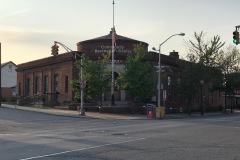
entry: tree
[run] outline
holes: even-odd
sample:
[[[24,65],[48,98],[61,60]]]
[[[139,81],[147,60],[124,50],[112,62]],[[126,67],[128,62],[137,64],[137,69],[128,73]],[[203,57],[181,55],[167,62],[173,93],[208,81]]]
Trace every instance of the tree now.
[[[134,54],[132,54],[127,57],[127,61],[125,67],[125,71],[119,74],[119,77],[117,81],[118,86],[119,86],[129,92],[132,97],[135,101],[146,102],[150,101],[156,86],[156,82],[153,75],[154,75],[154,71],[152,66],[150,62],[150,58],[151,56],[144,48],[141,44],[134,46]]]
[[[196,97],[201,86],[201,82],[200,84],[201,78],[201,74],[199,74],[202,67],[201,64],[194,63],[185,61],[179,61],[179,64],[183,69],[182,73],[178,82],[174,82],[177,83],[177,89],[180,95],[181,94],[187,101],[187,107],[186,109],[189,115],[191,115],[192,106],[191,105],[192,100]]]
[[[194,39],[195,41],[190,40],[185,42],[186,45],[188,50],[187,61],[191,62],[189,63],[191,64],[184,63],[180,64],[183,68],[183,73],[181,77],[181,83],[180,81],[179,87],[181,90],[182,95],[184,95],[188,100],[188,104],[187,106],[189,114],[191,114],[191,108],[190,104],[191,102],[195,97],[197,95],[203,84],[199,82],[204,82],[205,87],[210,88],[213,86],[214,82],[218,80],[221,76],[221,72],[216,68],[219,64],[216,61],[219,56],[220,52],[219,52],[222,47],[223,47],[225,43],[220,41],[220,36],[215,36],[209,41],[205,41],[204,38],[204,34],[202,30],[200,33],[194,32]],[[203,113],[202,108],[200,108],[201,112],[202,115]]]
[[[85,81],[83,83],[85,84],[84,93],[85,98],[88,100],[100,101],[100,105],[102,105],[102,96],[109,86],[111,78],[110,74],[107,68],[107,64],[108,64],[110,56],[110,54],[103,54],[102,57],[99,57],[98,60],[90,60],[88,57],[84,56],[84,77]],[[80,83],[79,82],[78,80],[73,80],[72,83],[72,87],[75,88],[76,94],[75,93],[75,98],[77,99],[79,95],[79,89],[76,89],[76,84]],[[79,70],[81,69],[81,65],[79,61],[78,62],[77,60],[76,65]]]
[[[199,72],[201,76],[199,80],[204,80],[207,84],[208,82],[212,83],[212,81],[216,81],[220,77],[219,72],[216,72],[216,69],[221,70],[219,67],[221,62],[218,61],[221,56],[222,55],[220,49],[226,44],[220,41],[220,36],[215,36],[209,41],[205,41],[204,38],[204,34],[202,30],[199,34],[195,32],[194,33],[194,38],[196,41],[189,40],[186,43],[188,51],[187,60],[193,63],[198,63],[200,68]],[[205,71],[203,70],[208,69]]]
[[[202,30],[199,34],[196,32],[194,32],[194,38],[196,41],[197,42],[190,40],[186,42],[185,42],[188,49],[188,53],[187,58],[192,62],[194,62],[202,64],[205,66],[210,67],[215,67],[216,65],[215,61],[218,56],[219,52],[220,49],[224,46],[225,42],[221,42],[220,40],[220,36],[219,35],[215,36],[209,41],[205,41],[204,39],[204,35],[205,35]]]
[[[74,101],[77,102],[81,102],[81,90],[83,85],[82,83],[84,82],[81,82],[81,77],[80,79],[81,75],[81,70],[83,66],[81,64],[81,60],[77,60],[75,63],[75,65],[79,72],[78,71],[79,75],[78,73],[78,79],[76,79],[72,80],[70,84],[74,93]]]
[[[70,86],[71,84],[72,89],[74,93],[74,101],[79,103],[80,101],[81,103],[81,94],[80,96],[81,92],[80,94],[81,88],[81,81],[79,80],[72,80]]]
[[[240,52],[235,46],[231,46],[231,44],[228,48],[221,50],[219,55],[218,56],[216,60],[217,64],[217,67],[219,67],[224,75],[230,74],[232,73],[239,72],[240,56]]]
[[[107,66],[109,62],[110,54],[103,54],[97,61],[87,60],[86,59],[84,64],[85,68],[85,72],[84,70],[86,82],[87,80],[88,82],[88,87],[84,90],[86,90],[85,93],[89,100],[90,99],[94,99],[96,98],[99,102],[100,100],[100,105],[102,105],[102,96],[109,86],[111,78],[111,75],[108,69],[107,70]]]
[[[239,66],[240,62],[240,51],[234,46],[231,45],[225,49],[221,50],[219,56],[217,57],[218,67],[221,71],[223,75],[222,81],[221,82],[218,87],[220,89],[224,91],[225,93],[225,95],[233,95],[234,91],[234,88],[239,88],[240,86],[240,77],[239,79],[240,74],[240,70]],[[224,108],[226,111],[226,96],[225,99],[225,108]],[[231,113],[232,111],[232,104],[231,106]]]

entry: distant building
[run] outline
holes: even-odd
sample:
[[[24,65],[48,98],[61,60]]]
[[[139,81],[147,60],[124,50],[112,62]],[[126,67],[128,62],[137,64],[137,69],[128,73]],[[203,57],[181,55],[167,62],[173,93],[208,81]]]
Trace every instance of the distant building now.
[[[18,95],[27,98],[31,102],[35,103],[36,101],[40,101],[44,103],[52,103],[61,104],[73,101],[74,94],[70,86],[71,80],[79,78],[77,69],[74,64],[75,60],[69,52],[33,61],[17,65],[17,75]],[[161,95],[161,102],[163,103],[166,97],[165,104],[170,108],[176,108],[177,111],[186,110],[186,101],[178,94],[170,90],[171,81],[178,79],[182,71],[178,64],[179,56],[178,52],[174,51],[167,55],[161,55],[161,65],[166,67],[162,77],[161,86],[162,86]],[[82,41],[77,43],[77,53],[80,55],[85,54],[93,60],[97,60],[100,54],[111,52],[112,42],[112,35],[111,31],[108,35],[88,40]],[[115,59],[115,75],[124,70],[127,56],[134,53],[134,45],[141,43],[148,52],[148,44],[144,42],[118,35],[116,36],[117,42],[116,51],[114,61]],[[207,88],[204,88],[204,100],[205,108],[209,106],[218,107],[216,106],[222,105],[223,100],[220,92],[210,93]],[[121,102],[132,101],[131,97],[123,90],[119,90],[115,88],[114,93],[116,102]],[[151,55],[151,63],[153,67],[158,66],[159,54],[155,52],[149,52]],[[110,102],[111,98],[110,88],[104,95],[104,101]],[[198,107],[200,102],[199,95],[191,104],[196,110]],[[151,98],[153,102],[157,102],[157,85],[156,87],[156,95]],[[109,62],[109,67],[111,67],[111,59]]]
[[[74,64],[75,60],[70,53],[65,53],[45,58],[34,61],[21,64],[18,65],[17,73],[18,95],[25,97],[30,97],[29,101],[40,100],[44,100],[44,102],[54,103],[54,100],[57,104],[61,104],[65,102],[69,102],[73,101],[74,94],[70,86],[71,80],[78,78],[78,71]],[[84,41],[77,43],[77,51],[80,55],[84,53],[93,60],[98,59],[99,55],[104,53],[111,52],[112,36],[111,31],[108,35],[93,39]],[[115,71],[117,75],[120,70],[123,70],[126,59],[128,54],[132,54],[134,52],[133,49],[135,44],[143,44],[147,52],[148,44],[144,42],[139,41],[118,35],[116,36],[117,44],[115,58]],[[116,101],[126,101],[126,94],[122,91],[117,91],[116,89],[115,93],[116,97]],[[110,100],[110,91],[105,94],[105,99],[106,101]]]
[[[17,68],[16,64],[11,61],[4,63],[1,64],[1,78],[2,96],[2,100],[5,101],[11,101],[11,99],[17,95],[17,74],[16,70]]]

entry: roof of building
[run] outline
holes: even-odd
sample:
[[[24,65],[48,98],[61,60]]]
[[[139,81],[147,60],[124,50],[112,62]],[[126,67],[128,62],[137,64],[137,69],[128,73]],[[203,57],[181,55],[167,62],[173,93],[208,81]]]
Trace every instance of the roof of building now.
[[[55,56],[50,56],[45,58],[39,59],[33,61],[27,62],[20,64],[17,65],[17,70],[15,71],[18,71],[26,69],[30,69],[48,65],[52,65],[57,63],[61,63],[65,61],[73,60],[75,59],[73,53],[71,52],[65,52],[67,53],[62,53]],[[78,55],[77,58],[83,53],[75,51],[74,51],[72,51]]]
[[[3,67],[8,64],[11,63],[15,66],[18,66],[16,64],[11,61],[7,61],[9,62],[2,63],[1,66],[2,67]]]
[[[99,37],[83,41],[79,42],[79,43],[92,41],[105,40],[112,40],[112,31],[110,31],[110,33],[106,35]],[[130,38],[116,34],[116,40],[122,40],[131,41],[135,41],[144,43],[148,44],[145,42],[144,42]]]

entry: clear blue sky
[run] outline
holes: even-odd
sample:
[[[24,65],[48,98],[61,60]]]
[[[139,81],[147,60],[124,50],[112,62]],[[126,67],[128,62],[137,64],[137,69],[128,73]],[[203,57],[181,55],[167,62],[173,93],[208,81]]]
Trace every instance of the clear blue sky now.
[[[51,56],[51,47],[54,41],[59,41],[76,51],[76,43],[85,40],[90,39],[108,34],[113,24],[113,9],[112,0],[0,0],[1,7],[0,14],[0,41],[2,45],[2,62],[12,61],[17,64],[23,63]],[[232,33],[235,29],[235,25],[240,25],[239,16],[240,0],[144,0],[115,0],[115,25],[117,34],[149,43],[149,51],[152,47],[156,47],[171,35],[183,32],[187,35],[183,37],[178,36],[174,37],[165,43],[162,47],[162,53],[167,55],[173,50],[179,51],[180,56],[184,57],[186,53],[186,48],[183,42],[187,40],[192,40],[194,31],[198,32],[202,31],[206,32],[206,38],[210,38],[216,35],[220,35],[222,41],[226,42],[226,46],[232,43]],[[65,52],[64,48],[60,48],[60,52]]]

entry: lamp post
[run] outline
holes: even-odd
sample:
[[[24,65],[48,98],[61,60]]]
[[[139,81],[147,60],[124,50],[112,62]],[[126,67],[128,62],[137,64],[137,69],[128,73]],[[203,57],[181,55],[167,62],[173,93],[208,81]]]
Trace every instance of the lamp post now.
[[[84,60],[83,59],[84,55],[82,55],[81,59],[80,63],[81,61],[81,92],[80,90],[81,97],[80,112],[79,114],[82,116],[85,116],[85,110],[83,106],[84,94],[84,86],[85,88],[84,83]]]
[[[54,41],[54,45],[58,44],[62,46],[67,52],[71,54],[74,59],[77,60],[78,57],[82,60],[80,61],[81,65],[81,74],[80,81],[81,81],[80,85],[81,83],[80,87],[81,91],[80,92],[81,96],[81,100],[79,114],[81,116],[85,116],[85,110],[83,105],[84,89],[84,62],[83,57],[84,59],[84,54],[80,55],[82,56],[78,55],[79,54],[75,51],[72,51],[72,50],[62,43],[60,42]]]
[[[161,58],[161,46],[172,37],[175,36],[184,36],[185,34],[186,33],[181,33],[179,34],[174,34],[172,35],[160,44],[159,45],[159,50],[155,50],[157,49],[155,47],[151,48],[155,51],[159,51],[159,59],[158,66],[159,70],[158,75],[158,88],[157,86],[158,90],[158,106],[159,108],[161,104],[160,101],[161,99],[160,98],[161,84],[160,80],[161,72],[161,60],[160,62]]]

